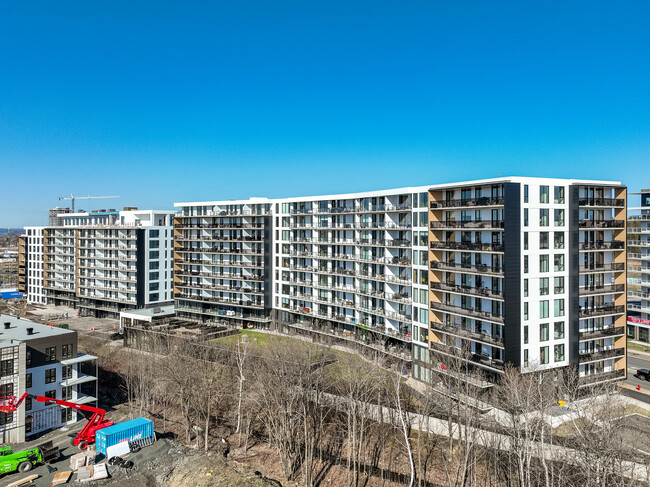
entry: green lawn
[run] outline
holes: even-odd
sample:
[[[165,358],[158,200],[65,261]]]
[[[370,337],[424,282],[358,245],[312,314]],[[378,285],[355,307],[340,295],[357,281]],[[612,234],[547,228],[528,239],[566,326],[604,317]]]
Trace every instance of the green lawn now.
[[[637,342],[634,342],[628,339],[627,342],[627,349],[630,350],[637,351],[646,352],[650,353],[650,344],[641,344]]]

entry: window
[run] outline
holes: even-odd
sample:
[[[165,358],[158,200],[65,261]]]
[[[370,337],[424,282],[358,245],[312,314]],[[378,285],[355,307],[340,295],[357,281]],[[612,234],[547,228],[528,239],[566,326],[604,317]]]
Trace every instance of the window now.
[[[563,344],[559,344],[554,346],[554,358],[555,362],[560,362],[565,360],[565,345]]]
[[[13,422],[13,412],[9,412],[11,413],[0,413],[0,425],[4,425],[9,424]]]
[[[159,257],[159,251],[157,251],[151,250],[149,253],[149,258],[152,259],[158,259]]]
[[[540,214],[539,225],[542,226],[549,226],[549,210],[547,209],[540,209]]]
[[[51,362],[56,361],[56,347],[46,347],[45,350],[45,361],[47,362]]]
[[[565,188],[562,186],[555,186],[554,189],[554,203],[557,204],[564,204],[565,202]]]
[[[72,379],[72,365],[65,365],[63,366],[62,367],[62,380]]]
[[[528,344],[529,342],[529,329],[528,325],[525,325],[524,327],[523,334],[524,344]]]
[[[56,399],[56,390],[50,390],[52,391],[48,391],[44,392],[44,396],[49,398]]]
[[[563,339],[564,337],[564,322],[555,322],[554,325],[554,339]]]
[[[28,396],[25,399],[25,409],[28,411],[32,409],[32,398]]]
[[[62,423],[66,423],[72,421],[72,418],[73,412],[71,408],[62,408],[61,411],[61,421]]]
[[[149,234],[150,238],[159,238],[159,230],[150,230]]]
[[[528,302],[524,302],[523,305],[523,312],[524,316],[523,317],[524,321],[526,321],[528,320],[529,312],[529,304]]]
[[[539,272],[549,272],[549,256],[547,255],[540,255],[540,267]]]
[[[528,349],[524,349],[523,354],[524,358],[523,359],[524,363],[524,367],[527,367],[529,363],[528,354]]]
[[[549,249],[549,232],[540,232],[539,237],[540,235],[540,241],[539,248],[542,249]]]
[[[56,368],[51,368],[53,369],[49,369],[45,370],[45,383],[47,384],[56,382]]]
[[[540,278],[540,295],[548,295],[549,293],[549,278]]]
[[[157,261],[151,261],[149,264],[149,269],[152,270],[158,270],[159,268],[159,264],[161,264]]]
[[[548,318],[549,314],[549,301],[547,300],[542,300],[544,301],[540,301],[540,313],[539,317],[542,319],[544,318]]]
[[[554,232],[554,248],[557,249],[564,249],[564,232]]]
[[[564,209],[555,209],[554,212],[554,225],[560,227],[564,226],[565,222],[565,213]]]
[[[548,203],[549,201],[549,186],[545,186],[543,185],[541,186],[540,187],[540,203]]]
[[[32,386],[32,373],[27,373],[25,377],[25,387],[27,388],[31,388]]]
[[[150,272],[149,275],[149,280],[158,280],[159,278],[159,272]]]
[[[155,291],[159,290],[159,282],[150,282],[149,285],[149,291]]]
[[[524,250],[528,250],[529,246],[528,239],[528,232],[524,232],[524,240],[523,244],[524,246]]]
[[[528,226],[528,208],[524,208],[524,226]]]
[[[559,276],[554,278],[554,293],[557,294],[563,294],[564,292],[564,276]]]
[[[560,271],[564,271],[564,256],[563,254],[559,254],[554,256],[554,269],[556,272]]]
[[[528,297],[528,279],[524,279],[523,284],[523,293],[524,297]]]
[[[65,401],[68,401],[72,399],[72,386],[63,386],[62,389],[61,399]]]
[[[150,293],[149,296],[149,300],[150,302],[154,302],[159,300],[159,293]]]
[[[149,248],[152,249],[158,249],[159,247],[159,240],[150,240],[149,243]]]
[[[65,344],[67,345],[62,345],[62,359],[66,359],[74,357],[73,356],[73,344]]]
[[[544,324],[540,324],[540,342],[548,341],[549,339],[549,324],[547,323],[542,323]]]
[[[564,299],[555,299],[554,302],[554,315],[555,317],[559,317],[564,316],[565,312],[565,308]]]
[[[528,273],[529,265],[528,259],[528,255],[525,255],[524,258],[524,273]]]
[[[550,347],[546,346],[544,347],[540,347],[540,364],[544,365],[549,363],[549,348]]]
[[[529,187],[528,185],[524,185],[524,203],[528,203],[529,201]]]
[[[12,359],[6,359],[8,360],[4,360],[0,361],[0,376],[3,377],[9,376],[14,374],[14,360]]]

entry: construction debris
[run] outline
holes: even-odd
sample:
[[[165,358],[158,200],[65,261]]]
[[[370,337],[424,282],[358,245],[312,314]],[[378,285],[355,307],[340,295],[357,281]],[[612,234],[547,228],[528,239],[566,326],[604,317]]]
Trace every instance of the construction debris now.
[[[13,482],[7,485],[6,487],[16,487],[24,485],[33,481],[40,477],[40,475],[31,475],[29,476],[24,478]]]
[[[89,449],[71,456],[70,459],[70,467],[72,471],[76,471],[81,468],[87,466],[94,465],[96,453],[92,450]]]
[[[72,474],[72,471],[62,471],[64,472],[59,472],[55,474],[51,485],[53,486],[67,483],[70,478]]]

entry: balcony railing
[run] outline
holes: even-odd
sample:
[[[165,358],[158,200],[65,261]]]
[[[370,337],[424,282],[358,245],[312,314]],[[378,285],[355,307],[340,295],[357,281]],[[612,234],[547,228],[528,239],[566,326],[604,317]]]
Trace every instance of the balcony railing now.
[[[625,348],[612,348],[612,349],[584,352],[579,352],[579,362],[586,362],[621,357],[625,355]]]
[[[591,242],[579,242],[579,250],[623,250],[625,247],[625,242],[616,240],[607,242],[603,241]]]
[[[503,275],[503,268],[496,266],[489,266],[484,264],[470,265],[463,265],[454,262],[436,261],[431,261],[430,263],[431,269],[450,270],[454,272],[475,273],[495,275]]]
[[[579,270],[581,273],[600,272],[622,271],[625,270],[625,263],[611,263],[609,264],[588,264],[579,266]]]
[[[603,198],[579,198],[579,206],[595,206],[618,207],[625,207],[625,199]]]
[[[489,252],[503,252],[505,247],[501,244],[482,243],[460,242],[430,242],[430,248],[433,250],[437,249],[450,250],[482,251]]]
[[[503,347],[503,338],[496,335],[491,335],[483,331],[479,332],[469,329],[463,328],[459,326],[451,324],[447,325],[435,321],[431,321],[431,328],[436,329],[445,333],[457,336],[472,339],[470,340],[486,343],[500,347]]]
[[[611,327],[594,330],[581,330],[579,334],[579,340],[587,340],[603,338],[610,337],[618,335],[625,335],[625,327],[620,326],[618,327]]]
[[[478,310],[471,308],[464,308],[459,306],[435,302],[430,302],[430,309],[448,312],[481,320],[493,321],[502,324],[504,321],[503,316],[488,311]]]
[[[603,219],[601,220],[597,220],[584,219],[579,221],[579,228],[625,228],[625,220],[607,220]]]
[[[621,369],[622,370],[617,370],[605,372],[596,372],[585,375],[580,377],[579,381],[581,385],[585,385],[612,380],[623,378],[625,375],[625,371]]]
[[[606,305],[602,306],[588,308],[581,308],[579,312],[579,317],[582,318],[594,317],[608,315],[617,314],[621,314],[625,313],[625,305]]]
[[[467,294],[481,297],[492,298],[502,298],[503,295],[502,291],[496,291],[482,287],[464,286],[456,284],[448,284],[441,282],[431,282],[430,287],[437,290],[453,292],[461,294]]]
[[[453,220],[449,221],[434,221],[430,222],[430,228],[433,229],[459,228],[466,229],[491,229],[493,228],[500,229],[504,227],[504,221],[502,220],[469,221]]]
[[[620,293],[625,292],[625,284],[618,284],[616,285],[595,286],[585,287],[579,287],[579,295],[589,295],[611,293]]]
[[[472,206],[470,207],[479,206],[502,206],[504,202],[503,198],[482,197],[480,198],[470,198],[434,201],[430,202],[430,208],[432,209],[447,208]]]

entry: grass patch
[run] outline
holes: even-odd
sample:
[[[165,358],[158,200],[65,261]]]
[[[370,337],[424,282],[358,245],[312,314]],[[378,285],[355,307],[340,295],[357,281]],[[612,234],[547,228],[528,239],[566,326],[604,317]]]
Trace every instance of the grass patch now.
[[[258,346],[262,347],[266,345],[269,339],[280,338],[262,332],[247,330],[240,330],[237,334],[213,340],[213,344],[226,345],[230,345],[234,346],[242,340],[242,335],[247,335],[247,339],[251,347],[252,346]]]
[[[650,344],[641,344],[628,339],[627,342],[627,349],[630,350],[644,352],[650,353]]]

